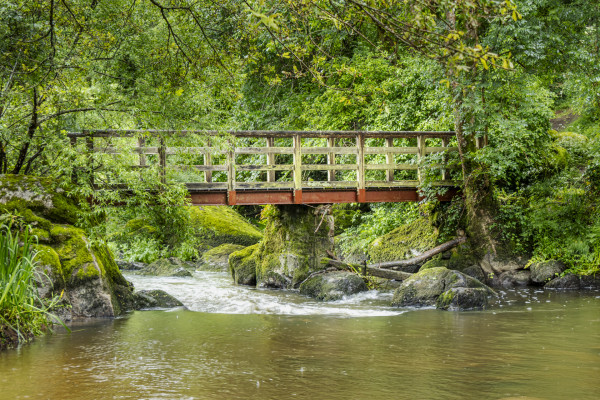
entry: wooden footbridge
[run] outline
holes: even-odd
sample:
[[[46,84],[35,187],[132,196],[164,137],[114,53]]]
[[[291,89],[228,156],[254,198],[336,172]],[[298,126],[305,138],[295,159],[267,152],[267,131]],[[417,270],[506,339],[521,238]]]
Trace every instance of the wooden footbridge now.
[[[427,174],[429,184],[448,188],[440,200],[450,200],[457,192],[457,182],[450,179],[451,167],[448,160],[456,156],[457,148],[452,146],[455,132],[356,131],[190,131],[95,130],[67,134],[76,150],[88,153],[92,179],[97,187],[124,187],[118,174],[111,172],[109,167],[118,157],[120,165],[129,165],[125,170],[144,180],[185,184],[194,205],[312,204],[417,201],[421,199],[417,189]]]

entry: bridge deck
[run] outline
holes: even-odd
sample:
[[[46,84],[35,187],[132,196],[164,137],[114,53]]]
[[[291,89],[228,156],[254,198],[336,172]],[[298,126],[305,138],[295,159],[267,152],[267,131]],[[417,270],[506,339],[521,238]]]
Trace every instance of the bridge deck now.
[[[163,183],[181,183],[187,186],[193,204],[201,205],[224,204],[234,205],[273,204],[305,204],[420,201],[417,188],[426,176],[430,185],[444,186],[450,189],[439,200],[450,200],[456,193],[457,182],[450,179],[448,159],[458,148],[451,146],[454,132],[284,131],[130,131],[97,130],[68,134],[74,147],[90,156],[89,166],[92,178],[99,187],[120,187],[123,183],[108,167],[118,157],[121,164],[128,164],[128,172],[145,181],[159,180]]]

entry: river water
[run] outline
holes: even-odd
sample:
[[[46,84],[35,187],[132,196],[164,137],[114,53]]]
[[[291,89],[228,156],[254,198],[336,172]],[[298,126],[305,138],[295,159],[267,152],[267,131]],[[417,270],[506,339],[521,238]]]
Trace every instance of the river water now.
[[[225,273],[198,272],[193,278],[165,278],[128,276],[138,289],[163,289],[179,298],[189,309],[141,311],[113,320],[97,320],[73,324],[72,333],[56,332],[19,349],[0,353],[0,399],[379,399],[600,399],[600,292],[572,293],[538,290],[504,291],[498,304],[484,312],[446,312],[433,309],[400,309],[388,307],[391,294],[370,292],[332,303],[315,302],[293,292],[258,290],[234,286]]]

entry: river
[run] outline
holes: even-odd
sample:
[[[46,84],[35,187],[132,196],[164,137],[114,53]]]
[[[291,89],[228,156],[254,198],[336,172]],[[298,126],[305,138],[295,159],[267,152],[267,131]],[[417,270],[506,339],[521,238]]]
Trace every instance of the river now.
[[[72,324],[72,333],[57,331],[18,349],[0,353],[0,399],[403,399],[600,399],[600,292],[575,293],[537,290],[502,291],[500,300],[486,312],[446,312],[433,309],[400,309],[388,307],[391,294],[370,292],[332,303],[319,303],[292,292],[249,289],[232,285],[225,273],[197,272],[193,278],[166,278],[127,276],[138,289],[153,288],[163,289],[179,298],[189,309],[138,311],[113,320],[96,320]]]

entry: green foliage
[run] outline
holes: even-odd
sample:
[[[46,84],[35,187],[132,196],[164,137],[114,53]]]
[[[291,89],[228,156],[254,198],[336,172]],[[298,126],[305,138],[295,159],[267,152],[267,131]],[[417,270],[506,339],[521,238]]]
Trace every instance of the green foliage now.
[[[52,325],[52,320],[63,323],[49,311],[59,299],[57,298],[46,301],[40,299],[37,292],[36,274],[44,274],[37,270],[36,252],[33,248],[35,237],[30,236],[30,226],[25,226],[23,230],[19,230],[17,223],[15,226],[2,224],[0,228],[0,349],[8,347],[31,340],[34,336],[40,334]]]
[[[343,254],[346,256],[359,253],[366,254],[371,243],[376,239],[386,234],[401,225],[408,224],[416,220],[419,216],[418,206],[414,203],[381,203],[379,204],[370,204],[370,212],[364,213],[355,213],[351,226],[340,235],[336,237]]]

